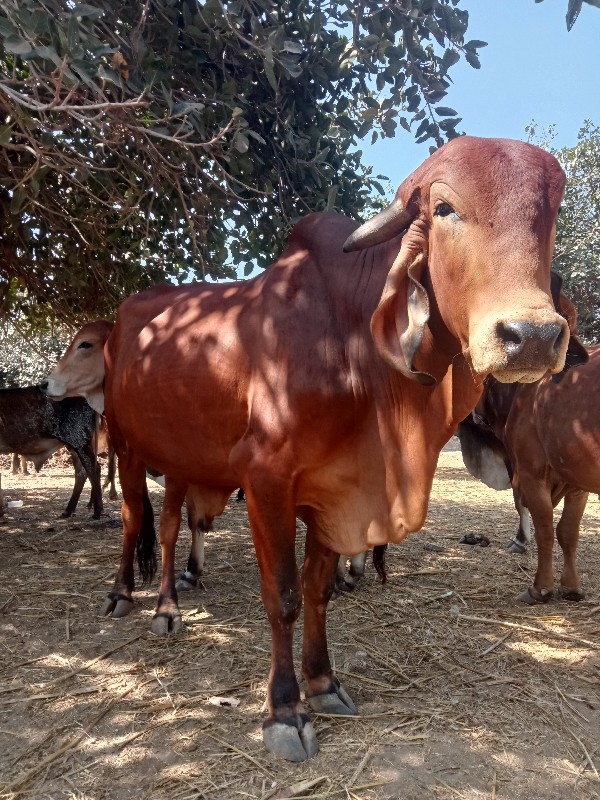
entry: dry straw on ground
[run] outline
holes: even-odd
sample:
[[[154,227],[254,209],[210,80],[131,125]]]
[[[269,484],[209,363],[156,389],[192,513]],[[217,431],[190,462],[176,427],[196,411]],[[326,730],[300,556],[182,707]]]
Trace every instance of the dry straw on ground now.
[[[503,548],[517,526],[509,492],[494,493],[468,477],[458,452],[441,455],[426,529],[388,552],[389,584],[381,587],[370,564],[360,589],[333,602],[328,619],[331,651],[338,674],[360,707],[359,718],[314,718],[322,753],[307,765],[288,764],[264,751],[260,736],[271,642],[262,606],[245,505],[232,500],[207,540],[207,565],[200,589],[180,596],[186,628],[180,636],[156,639],[149,632],[158,583],[137,593],[134,613],[119,621],[96,616],[121,554],[119,504],[107,502],[107,515],[94,522],[83,505],[72,520],[58,518],[72,487],[72,468],[62,459],[33,477],[10,477],[7,458],[1,460],[6,499],[23,499],[24,507],[9,509],[0,525],[0,797],[108,800],[220,798],[338,798],[510,800],[600,797],[600,658],[599,551],[600,503],[593,497],[584,520],[580,564],[588,599],[580,604],[556,602],[535,609],[517,605],[515,596],[530,583],[535,567],[535,550],[524,556],[509,556]],[[458,544],[461,535],[485,533],[493,542],[487,549]],[[190,537],[182,526],[177,563],[184,566]],[[153,491],[154,508],[159,508],[161,492]],[[301,558],[303,535],[299,532],[298,553]]]

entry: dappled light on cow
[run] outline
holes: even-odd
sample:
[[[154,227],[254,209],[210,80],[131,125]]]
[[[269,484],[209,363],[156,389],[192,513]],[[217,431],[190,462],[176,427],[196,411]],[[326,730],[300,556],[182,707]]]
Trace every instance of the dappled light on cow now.
[[[549,291],[549,265],[554,218],[563,188],[563,174],[554,158],[520,143],[462,138],[443,147],[405,182],[392,209],[363,228],[340,214],[310,214],[293,227],[285,253],[261,275],[246,282],[156,287],[124,301],[105,347],[107,420],[119,462],[123,500],[123,554],[115,584],[104,610],[114,616],[133,610],[133,560],[138,542],[145,542],[145,576],[151,568],[153,531],[145,482],[145,464],[164,474],[166,491],[160,534],[164,574],[152,630],[163,634],[182,628],[174,579],[173,554],[185,488],[194,487],[194,503],[209,517],[219,514],[229,494],[243,485],[261,578],[261,593],[273,635],[264,740],[267,748],[293,762],[312,758],[319,746],[307,712],[355,714],[355,705],[334,673],[327,648],[326,615],[340,553],[351,557],[390,542],[400,542],[424,524],[438,455],[458,424],[478,403],[483,377],[492,372],[526,380],[563,367],[565,321],[554,311]],[[293,656],[294,628],[304,605],[302,664],[306,702],[302,701]],[[296,517],[306,522],[305,564],[301,574],[295,560]],[[522,201],[537,194],[543,199],[535,208]],[[344,241],[359,252],[343,253]],[[513,340],[522,333],[523,346]]]
[[[574,601],[584,599],[577,568],[579,531],[589,492],[600,493],[600,419],[597,408],[597,397],[600,386],[600,348],[591,348],[589,362],[573,366],[558,381],[547,377],[533,385],[502,386],[489,377],[476,412],[459,426],[464,462],[471,473],[493,488],[513,488],[515,503],[521,519],[519,532],[509,545],[510,552],[524,552],[530,534],[526,513],[531,513],[537,545],[537,569],[533,584],[518,596],[520,600],[531,605],[548,602],[554,595],[553,552],[555,530],[552,510],[564,499],[564,505],[556,530],[556,538],[563,554],[564,564],[560,580],[560,597]]]

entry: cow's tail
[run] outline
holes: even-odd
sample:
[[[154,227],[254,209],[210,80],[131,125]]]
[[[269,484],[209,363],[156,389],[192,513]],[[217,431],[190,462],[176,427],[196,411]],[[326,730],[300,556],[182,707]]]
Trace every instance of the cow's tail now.
[[[156,572],[157,567],[157,563],[155,551],[156,543],[156,534],[154,524],[154,520],[153,509],[148,494],[148,490],[144,482],[143,495],[143,513],[141,530],[137,542],[137,559],[139,571],[142,579],[142,586],[151,582]]]
[[[385,545],[379,545],[374,547],[373,552],[373,563],[383,585],[387,581],[387,576],[385,566],[385,556],[387,548],[387,544]]]

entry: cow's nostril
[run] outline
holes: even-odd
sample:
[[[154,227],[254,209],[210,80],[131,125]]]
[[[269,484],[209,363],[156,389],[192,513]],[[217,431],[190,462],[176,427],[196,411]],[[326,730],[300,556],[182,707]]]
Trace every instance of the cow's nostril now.
[[[522,349],[528,333],[528,329],[533,327],[530,323],[520,322],[500,322],[497,326],[497,335],[504,345],[509,357],[514,357]]]
[[[40,383],[40,388],[42,391],[46,391],[48,387],[48,381],[42,381],[44,382]]]
[[[567,334],[567,329],[563,327],[559,326],[560,327],[560,331],[558,335],[554,341],[554,345],[553,349],[555,353],[559,353],[564,339]]]

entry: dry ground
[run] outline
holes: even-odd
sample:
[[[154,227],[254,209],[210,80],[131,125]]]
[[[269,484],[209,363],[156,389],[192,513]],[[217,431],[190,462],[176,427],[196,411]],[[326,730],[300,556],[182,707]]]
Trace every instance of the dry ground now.
[[[232,500],[207,541],[207,563],[201,589],[180,596],[186,628],[181,635],[156,639],[149,632],[158,583],[137,593],[135,611],[120,621],[95,615],[111,583],[120,553],[119,504],[106,501],[106,516],[94,522],[83,504],[74,519],[59,519],[72,485],[72,469],[58,460],[36,476],[12,478],[2,460],[2,477],[7,500],[22,499],[24,506],[7,510],[0,529],[0,797],[135,800],[139,798],[354,798],[546,800],[600,797],[600,599],[600,503],[590,500],[581,543],[580,564],[588,599],[578,605],[559,602],[536,608],[520,607],[513,598],[532,581],[536,553],[511,557],[503,549],[516,528],[510,493],[490,491],[467,476],[458,451],[441,455],[426,529],[388,552],[389,584],[381,587],[370,564],[360,589],[333,602],[329,616],[330,647],[337,671],[361,710],[358,719],[314,718],[322,752],[303,766],[285,763],[262,749],[261,727],[269,660],[269,634],[262,606],[245,506]],[[457,543],[466,532],[485,533],[493,542],[487,549]],[[177,561],[184,566],[189,539],[183,527]],[[158,508],[161,490],[155,489],[152,500]]]

